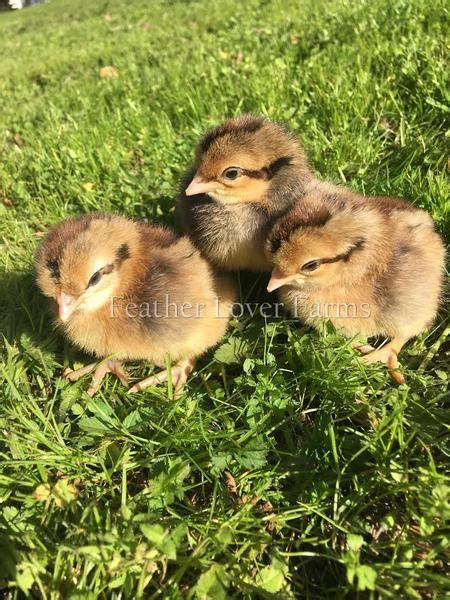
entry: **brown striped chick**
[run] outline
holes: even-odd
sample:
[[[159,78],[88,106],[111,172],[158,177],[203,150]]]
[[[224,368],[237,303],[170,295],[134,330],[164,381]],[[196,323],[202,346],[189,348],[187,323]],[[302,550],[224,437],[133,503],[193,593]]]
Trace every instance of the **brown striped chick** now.
[[[299,142],[285,127],[253,115],[246,115],[229,119],[205,134],[198,144],[194,166],[186,175],[180,199],[181,213],[185,229],[204,257],[225,270],[270,270],[271,266],[264,251],[267,236],[276,219],[286,212],[304,192],[309,183],[315,180]]]
[[[58,323],[71,342],[83,350],[103,360],[67,374],[70,381],[94,371],[88,393],[92,395],[97,391],[105,374],[109,372],[116,374],[125,386],[129,377],[120,363],[131,360],[144,360],[163,368],[169,356],[173,365],[169,371],[165,370],[134,385],[129,392],[135,392],[170,378],[176,391],[181,389],[193,367],[196,359],[221,339],[226,330],[234,292],[226,280],[215,275],[187,237],[178,237],[174,232],[111,214],[94,213],[63,221],[53,228],[44,240],[36,255],[37,284],[45,295],[56,300],[58,307]]]
[[[403,345],[430,325],[436,316],[441,295],[444,260],[444,248],[441,238],[435,231],[432,219],[426,212],[400,200],[388,198],[366,198],[326,184],[319,184],[316,191],[310,193],[289,213],[276,224],[269,238],[267,249],[273,260],[273,271],[267,290],[273,291],[279,288],[280,299],[294,316],[313,326],[317,326],[320,320],[329,319],[342,334],[351,337],[361,334],[365,336],[386,336],[391,340],[377,350],[367,345],[359,347],[362,352],[370,352],[364,358],[366,363],[381,361],[393,370],[398,367],[397,357]],[[397,382],[404,382],[403,376],[397,372],[392,375]]]

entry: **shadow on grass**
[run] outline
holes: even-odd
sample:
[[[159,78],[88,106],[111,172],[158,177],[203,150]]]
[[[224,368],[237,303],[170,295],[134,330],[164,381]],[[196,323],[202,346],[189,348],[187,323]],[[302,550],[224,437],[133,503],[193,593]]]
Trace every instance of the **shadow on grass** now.
[[[174,229],[178,232],[182,232],[183,230],[180,223],[177,211],[177,200],[171,195],[165,196],[161,196],[156,199],[150,195],[143,194],[141,201],[141,206],[138,211],[138,216],[143,218],[147,221],[149,225],[157,225],[169,227]],[[122,210],[117,212],[124,212]]]
[[[9,343],[12,343],[24,334],[37,344],[48,344],[49,339],[56,340],[57,335],[49,335],[52,330],[51,321],[51,314],[49,302],[41,293],[35,283],[34,274],[30,271],[2,273],[0,277],[0,303],[1,307],[0,322],[0,331]]]

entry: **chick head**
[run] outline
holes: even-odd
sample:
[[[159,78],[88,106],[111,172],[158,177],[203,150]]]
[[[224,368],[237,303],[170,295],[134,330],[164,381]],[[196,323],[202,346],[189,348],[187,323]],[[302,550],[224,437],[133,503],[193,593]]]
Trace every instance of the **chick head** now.
[[[36,255],[37,283],[44,294],[57,302],[59,319],[64,323],[77,311],[92,312],[104,306],[118,290],[124,270],[131,257],[136,241],[136,224],[129,220],[118,216],[95,213],[88,215],[67,219],[53,228],[44,240]]]
[[[358,280],[368,267],[368,246],[370,221],[361,209],[359,219],[346,210],[333,214],[324,206],[301,215],[291,214],[275,227],[268,242],[269,252],[272,256],[273,271],[267,289],[271,292],[286,285],[298,288],[310,286],[318,287],[349,284]]]
[[[282,126],[253,115],[243,115],[244,116],[229,119],[207,133],[201,140],[197,147],[195,165],[195,175],[185,191],[186,195],[208,194],[216,200],[229,204],[244,203],[258,203],[266,197],[271,187],[277,185],[277,180],[285,175],[300,161],[306,163],[300,146],[291,133]]]

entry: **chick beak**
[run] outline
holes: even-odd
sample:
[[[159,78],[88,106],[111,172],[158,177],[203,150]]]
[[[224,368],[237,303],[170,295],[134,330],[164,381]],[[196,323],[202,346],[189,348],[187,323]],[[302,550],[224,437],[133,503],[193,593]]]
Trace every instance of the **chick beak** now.
[[[62,322],[66,322],[70,316],[77,306],[78,302],[77,299],[72,296],[61,291],[58,294],[56,299],[58,304],[58,316]]]
[[[217,188],[217,183],[214,181],[207,181],[197,174],[196,174],[188,186],[185,191],[186,196],[209,193],[210,192],[214,192]]]
[[[290,283],[294,278],[295,280],[295,275],[290,275],[292,276],[285,277],[280,273],[278,271],[274,270],[271,275],[271,277],[267,286],[267,291],[272,292],[277,289],[285,285]]]

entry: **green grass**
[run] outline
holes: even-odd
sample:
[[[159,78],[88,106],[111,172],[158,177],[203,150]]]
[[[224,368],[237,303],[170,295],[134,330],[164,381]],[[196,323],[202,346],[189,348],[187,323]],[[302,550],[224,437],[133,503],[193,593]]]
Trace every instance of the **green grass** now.
[[[408,385],[395,387],[382,367],[361,368],[345,340],[328,330],[321,335],[286,320],[238,319],[222,347],[201,360],[182,398],[171,402],[164,387],[129,396],[112,376],[93,400],[86,396],[86,381],[73,385],[60,378],[63,368],[81,358],[51,327],[44,303],[33,282],[32,257],[40,233],[67,215],[102,208],[173,225],[178,177],[192,158],[195,141],[205,128],[230,115],[252,110],[289,123],[302,139],[316,169],[323,177],[368,193],[401,196],[430,211],[443,235],[449,236],[445,140],[445,39],[448,24],[444,0],[220,0],[216,2],[56,0],[18,13],[0,14],[0,137],[1,329],[4,335],[0,366],[0,579],[4,598],[198,598],[443,598],[450,591],[448,562],[449,486],[448,408],[444,313],[433,328],[408,345],[402,355]],[[114,64],[120,76],[101,80],[99,69]],[[243,286],[254,301],[265,280],[260,278],[254,291],[250,280]],[[138,363],[130,369],[136,378],[149,371]]]

